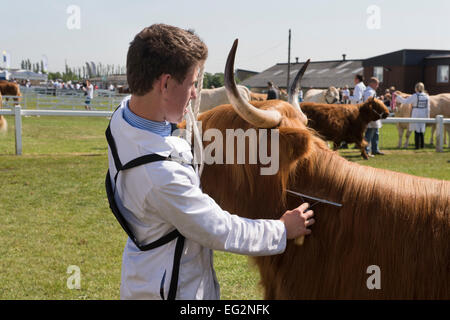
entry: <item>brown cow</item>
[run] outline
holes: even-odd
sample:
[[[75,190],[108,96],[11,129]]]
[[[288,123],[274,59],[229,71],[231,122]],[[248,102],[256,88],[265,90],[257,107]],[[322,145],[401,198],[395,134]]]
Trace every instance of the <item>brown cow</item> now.
[[[258,93],[252,92],[250,90],[250,95],[251,101],[263,101],[267,100],[267,94]]]
[[[20,96],[21,94],[19,85],[13,82],[11,82],[4,80],[0,80],[0,93],[2,93],[2,95],[16,96]]]
[[[119,86],[117,86],[117,92],[121,94],[126,94],[130,93],[129,87]]]
[[[355,143],[361,149],[361,156],[365,159],[369,159],[365,149],[367,143],[364,139],[364,133],[369,122],[377,120],[381,118],[385,118],[389,115],[389,111],[381,100],[374,98],[369,98],[366,102],[357,105],[345,104],[321,104],[310,102],[304,102],[300,105],[302,110],[308,118],[308,126],[318,132],[324,139],[333,141],[335,151],[342,142]]]
[[[225,77],[232,105],[222,105],[200,115],[204,132],[209,128],[218,128],[225,137],[226,129],[275,128],[279,130],[280,168],[276,175],[260,175],[261,164],[206,164],[201,179],[203,190],[213,197],[222,208],[247,218],[278,219],[285,210],[297,207],[301,200],[286,194],[286,188],[343,204],[341,208],[319,203],[314,208],[317,222],[301,247],[288,240],[284,254],[254,258],[260,272],[265,299],[450,299],[450,181],[430,179],[364,166],[348,161],[326,147],[326,143],[303,124],[301,113],[286,102],[275,100],[263,102],[246,102],[238,97],[233,77],[235,44],[227,62]],[[379,267],[381,288],[373,290],[371,278],[374,266]],[[225,160],[226,147],[222,152]]]
[[[0,93],[4,96],[21,96],[20,88],[18,84],[4,80],[0,80]],[[14,98],[15,104],[19,103],[18,98]],[[4,98],[7,99],[9,98]]]

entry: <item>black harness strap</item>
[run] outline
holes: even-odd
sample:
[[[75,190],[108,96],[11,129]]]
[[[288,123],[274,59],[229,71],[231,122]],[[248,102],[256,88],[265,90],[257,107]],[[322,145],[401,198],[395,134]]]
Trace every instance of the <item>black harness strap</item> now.
[[[106,134],[106,138],[112,154],[117,171],[116,175],[114,177],[115,184],[114,189],[112,186],[110,173],[109,169],[106,175],[105,186],[110,207],[116,219],[132,241],[141,251],[147,251],[159,247],[177,239],[175,249],[173,265],[169,291],[167,299],[170,300],[175,300],[177,289],[181,256],[183,251],[185,237],[179,233],[176,229],[155,241],[145,245],[140,244],[118,207],[114,197],[115,195],[117,179],[119,172],[125,170],[130,169],[145,164],[158,161],[172,161],[171,157],[166,157],[156,154],[150,154],[139,157],[130,161],[124,165],[121,163],[115,142],[111,132],[110,126],[107,127]],[[161,296],[164,300],[163,289],[161,286]]]

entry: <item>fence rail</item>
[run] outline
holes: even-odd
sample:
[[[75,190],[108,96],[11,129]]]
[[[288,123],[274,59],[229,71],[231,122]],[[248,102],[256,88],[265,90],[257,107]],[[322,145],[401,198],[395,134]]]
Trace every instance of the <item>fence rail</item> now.
[[[43,93],[36,91],[30,91],[20,96],[2,96],[3,108],[14,108],[15,104],[20,104],[23,109],[27,109],[60,110],[84,110],[86,103],[86,96],[81,92],[73,90],[68,90],[63,94],[59,94],[55,95]],[[97,91],[91,101],[89,106],[91,110],[114,110],[127,95],[128,94],[120,94],[112,92],[101,92]]]
[[[22,116],[62,116],[85,117],[110,117],[114,111],[103,111],[71,110],[37,110],[23,109],[19,104],[12,109],[0,109],[0,115],[9,115],[15,117],[15,131],[16,155],[22,155]],[[436,118],[389,118],[381,120],[384,123],[417,123],[436,124],[436,136],[437,140],[436,147],[436,152],[443,152],[443,144],[445,131],[443,126],[450,123],[450,118],[445,118],[441,115],[437,115]]]

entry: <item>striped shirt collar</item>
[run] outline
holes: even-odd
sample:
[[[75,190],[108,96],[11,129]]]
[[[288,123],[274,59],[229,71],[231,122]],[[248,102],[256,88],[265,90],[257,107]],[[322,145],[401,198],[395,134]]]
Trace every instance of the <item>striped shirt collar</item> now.
[[[123,116],[124,120],[133,127],[151,132],[159,135],[163,137],[171,136],[171,128],[172,130],[171,124],[167,121],[159,122],[146,119],[139,116],[132,112],[129,108],[129,100],[128,100],[124,109]]]

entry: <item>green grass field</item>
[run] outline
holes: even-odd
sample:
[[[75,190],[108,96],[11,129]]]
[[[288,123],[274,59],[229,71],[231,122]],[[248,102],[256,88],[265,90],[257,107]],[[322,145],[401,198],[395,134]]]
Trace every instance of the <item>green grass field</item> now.
[[[104,179],[107,167],[107,150],[104,132],[109,120],[97,118],[23,117],[23,156],[14,156],[14,118],[7,117],[9,124],[8,134],[0,136],[0,244],[0,299],[119,299],[121,257],[126,237],[109,210],[104,188]],[[450,152],[447,147],[444,153],[436,153],[432,147],[427,145],[425,149],[416,152],[411,146],[408,150],[396,150],[397,134],[394,125],[385,125],[382,130],[382,148],[387,154],[364,161],[358,156],[359,152],[352,149],[341,151],[342,155],[350,160],[376,167],[389,169],[427,177],[450,180]],[[223,299],[261,299],[262,294],[258,284],[259,278],[257,270],[245,256],[215,252],[215,266],[221,289]],[[68,290],[66,283],[69,276],[66,269],[71,265],[79,266],[81,271],[81,290]],[[429,140],[429,130],[425,139]]]

